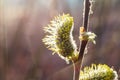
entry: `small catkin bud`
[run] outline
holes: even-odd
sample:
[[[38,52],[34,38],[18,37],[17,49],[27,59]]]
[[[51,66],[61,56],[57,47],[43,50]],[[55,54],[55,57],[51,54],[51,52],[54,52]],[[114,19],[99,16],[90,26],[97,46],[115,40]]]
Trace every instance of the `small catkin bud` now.
[[[95,39],[96,35],[96,34],[92,32],[86,32],[84,29],[84,27],[80,27],[80,37],[79,38],[81,41],[84,40],[90,41],[94,43],[95,45],[96,43]]]
[[[67,61],[71,60],[74,61],[76,60],[78,55],[77,48],[77,47],[74,40],[73,39],[72,33],[73,29],[73,25],[74,25],[73,21],[73,17],[72,17],[68,14],[64,14],[61,16],[55,17],[55,18],[52,22],[51,20],[51,24],[44,28],[45,32],[49,33],[50,34],[46,36],[43,40],[43,42],[47,45],[49,50],[51,50],[55,53],[59,53],[57,54],[63,59]]]
[[[85,67],[83,71],[80,72],[80,76],[79,80],[118,80],[118,76],[117,72],[108,66],[104,64],[105,65],[100,64],[98,65],[92,64],[91,67]]]

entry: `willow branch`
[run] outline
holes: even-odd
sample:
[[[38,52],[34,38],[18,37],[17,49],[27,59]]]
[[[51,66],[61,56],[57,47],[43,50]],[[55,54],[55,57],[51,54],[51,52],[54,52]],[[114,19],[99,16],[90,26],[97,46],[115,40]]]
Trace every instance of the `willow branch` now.
[[[84,0],[84,6],[83,19],[83,26],[85,29],[85,31],[87,31],[87,27],[89,18],[90,6],[90,0]]]
[[[90,9],[90,0],[84,0],[84,5],[83,18],[83,23],[84,31],[87,32],[88,26],[89,15]],[[79,69],[80,69],[81,69],[82,65],[83,57],[84,59],[84,53],[88,40],[83,40],[79,43],[81,43],[80,46],[79,51],[79,55],[78,60],[80,67]],[[79,74],[80,74],[80,70],[79,70]],[[79,75],[79,77],[80,77],[80,76]]]
[[[80,71],[82,66],[82,62],[84,57],[84,53],[88,40],[83,40],[79,43],[82,43],[80,45],[79,52],[78,61],[74,64],[75,70],[76,68],[75,75],[75,80],[78,80],[80,76]],[[89,15],[90,9],[90,5],[91,5],[89,0],[84,0],[84,5],[83,18],[83,22],[82,26],[84,27],[84,31],[87,32],[88,26]]]
[[[80,45],[79,52],[78,61],[74,64],[75,74],[74,79],[77,80],[79,79],[80,75],[80,71],[82,66],[82,62],[84,57],[84,53],[88,40],[83,40],[79,43],[82,43]],[[88,26],[89,15],[90,9],[90,4],[91,6],[90,1],[91,0],[84,0],[84,4],[83,17],[83,22],[82,26],[84,27],[84,31],[87,32]]]
[[[88,0],[84,0],[84,6],[83,19],[83,26],[85,30],[86,31],[87,31],[88,23],[89,16],[90,6],[90,1]],[[79,55],[78,59],[81,63],[84,55],[85,48],[87,44],[88,41],[86,40],[82,40],[80,45],[79,54]]]

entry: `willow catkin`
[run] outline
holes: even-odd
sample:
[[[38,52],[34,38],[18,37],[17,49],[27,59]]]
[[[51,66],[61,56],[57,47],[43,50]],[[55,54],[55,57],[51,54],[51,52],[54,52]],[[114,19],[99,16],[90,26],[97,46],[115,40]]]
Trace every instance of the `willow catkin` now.
[[[101,64],[95,65],[97,64],[92,64],[91,67],[85,67],[83,71],[81,69],[80,76],[79,80],[118,80],[118,76],[117,72],[105,64]]]
[[[51,24],[44,28],[44,31],[48,33],[49,33],[43,40],[43,41],[47,47],[48,49],[53,51],[53,53],[57,53],[61,58],[67,61],[71,61],[70,60],[74,61],[76,60],[78,55],[77,48],[77,47],[74,40],[73,39],[72,33],[74,25],[73,18],[74,17],[72,17],[68,14],[63,14],[61,17],[60,15],[54,18],[55,19],[51,21]]]

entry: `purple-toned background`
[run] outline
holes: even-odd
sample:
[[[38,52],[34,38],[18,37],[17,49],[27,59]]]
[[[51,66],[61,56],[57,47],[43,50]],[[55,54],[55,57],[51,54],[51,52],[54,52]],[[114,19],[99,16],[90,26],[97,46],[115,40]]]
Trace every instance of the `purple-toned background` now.
[[[58,55],[52,55],[52,52],[48,50],[45,46],[42,41],[42,39],[45,35],[44,30],[43,32],[43,27],[45,27],[54,16],[64,13],[68,13],[72,16],[74,17],[75,27],[73,32],[74,38],[75,39],[77,44],[79,44],[78,33],[79,35],[79,28],[82,24],[82,22],[83,0],[1,0],[0,5],[0,80],[72,80],[73,70],[73,68],[71,64],[66,64],[66,62],[58,57]],[[88,48],[88,54],[86,54],[83,63],[83,67],[87,65],[89,65],[93,63],[100,64],[98,63],[107,64],[110,66],[114,66],[114,67],[117,71],[120,67],[120,0],[95,0],[95,2],[93,6],[93,11],[94,11],[93,15],[90,16],[89,26],[89,30],[95,32],[97,35],[96,42],[98,43],[95,45],[89,43]]]

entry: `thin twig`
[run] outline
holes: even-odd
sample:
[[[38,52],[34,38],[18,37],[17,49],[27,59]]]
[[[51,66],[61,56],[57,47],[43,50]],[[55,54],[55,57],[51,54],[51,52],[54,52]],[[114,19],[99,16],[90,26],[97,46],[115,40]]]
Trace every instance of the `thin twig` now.
[[[74,72],[73,80],[79,80],[81,67],[82,67],[82,60],[83,62],[85,48],[87,44],[88,40],[83,40],[79,43],[82,43],[80,45],[79,52],[78,61],[77,62],[73,62]],[[90,1],[88,0],[84,0],[84,5],[83,18],[83,23],[84,31],[87,32],[88,26],[89,15],[90,9]]]
[[[90,9],[90,1],[88,0],[84,0],[84,5],[83,18],[83,23],[84,31],[87,32],[88,26],[89,15]],[[80,68],[79,73],[80,75],[80,71],[82,66],[82,60],[83,62],[85,48],[87,44],[88,40],[82,40],[80,46],[79,51],[79,55],[78,59],[80,67],[79,70]],[[79,75],[79,77],[80,77],[80,76]]]
[[[73,61],[72,65],[73,63],[73,80],[76,80],[76,72],[75,63]]]
[[[79,78],[79,70],[80,66],[79,63],[80,65],[79,60],[78,62],[74,62],[73,65],[74,71],[73,76],[73,80],[78,80]]]
[[[85,31],[87,31],[87,27],[89,18],[90,6],[90,0],[84,0],[84,5],[83,18],[83,26],[85,29]]]

